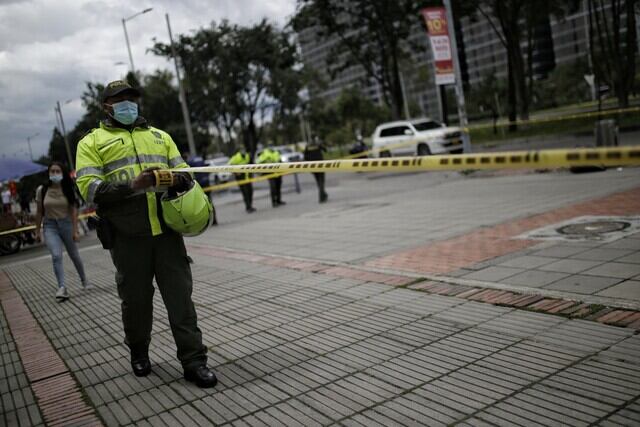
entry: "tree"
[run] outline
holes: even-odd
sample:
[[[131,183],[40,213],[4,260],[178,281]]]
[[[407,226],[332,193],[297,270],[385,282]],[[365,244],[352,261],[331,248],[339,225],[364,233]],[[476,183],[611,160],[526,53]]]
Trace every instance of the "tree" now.
[[[481,16],[488,22],[506,51],[508,68],[507,73],[507,93],[508,115],[510,121],[515,122],[519,114],[521,120],[529,119],[529,109],[531,101],[534,75],[533,64],[533,53],[537,42],[536,33],[543,26],[548,25],[549,16],[553,15],[559,18],[563,17],[567,10],[574,6],[575,0],[458,0],[462,5],[461,9],[472,15]],[[516,130],[513,124],[509,129]]]
[[[66,164],[68,163],[65,142],[62,134],[57,127],[53,129],[48,151],[46,159],[40,159],[39,162],[49,163],[54,161]]]
[[[265,20],[250,27],[231,25],[226,21],[203,28],[188,36],[180,35],[176,43],[176,51],[185,70],[185,80],[194,122],[202,129],[215,128],[225,141],[231,141],[239,136],[249,152],[255,153],[258,142],[261,138],[261,127],[269,117],[281,117],[296,109],[299,100],[297,95],[301,86],[301,70],[296,65],[298,61],[295,45],[290,41],[290,34]],[[157,42],[151,50],[158,55],[171,56],[170,46]]]
[[[612,87],[621,107],[627,107],[629,103],[629,94],[633,87],[636,70],[637,48],[636,15],[636,8],[639,0],[588,0],[589,16],[589,33],[591,52],[595,73],[598,80],[605,82]]]
[[[400,80],[400,61],[409,58],[412,47],[407,41],[412,30],[419,19],[419,10],[427,4],[437,2],[428,2],[413,0],[351,0],[347,1],[337,0],[298,0],[298,11],[290,23],[297,32],[315,25],[320,31],[320,35],[328,38],[335,37],[337,42],[330,58],[330,74],[334,76],[352,66],[357,65],[364,69],[368,77],[378,83],[382,91],[384,102],[391,108],[394,118],[402,118],[403,106],[403,98]]]
[[[503,81],[497,79],[494,74],[487,74],[480,83],[471,88],[468,100],[470,108],[470,113],[482,117],[489,116],[493,121],[493,133],[497,135],[497,120],[501,113],[501,105],[506,94],[505,86]]]

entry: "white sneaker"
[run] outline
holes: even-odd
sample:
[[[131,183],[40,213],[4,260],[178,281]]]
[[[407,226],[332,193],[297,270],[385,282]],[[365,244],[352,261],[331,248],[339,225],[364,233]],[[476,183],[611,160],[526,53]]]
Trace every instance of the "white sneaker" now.
[[[89,290],[94,288],[94,286],[91,282],[87,281],[85,282],[83,282],[82,285],[83,290]]]
[[[58,291],[57,291],[55,296],[57,300],[62,301],[63,301],[69,298],[66,287],[62,286],[64,287],[59,287]]]

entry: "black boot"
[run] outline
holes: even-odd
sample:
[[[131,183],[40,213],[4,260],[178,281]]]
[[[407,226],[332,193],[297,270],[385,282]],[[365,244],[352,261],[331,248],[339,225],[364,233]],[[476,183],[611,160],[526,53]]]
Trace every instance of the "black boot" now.
[[[131,349],[131,363],[132,369],[135,375],[139,377],[147,376],[151,371],[151,366],[148,353],[148,349]]]
[[[205,365],[202,365],[195,368],[185,369],[184,374],[184,378],[188,381],[195,383],[198,387],[203,388],[210,388],[214,387],[217,383],[217,378],[214,372]]]
[[[148,375],[151,371],[151,365],[148,356],[142,358],[132,359],[131,364],[134,374],[139,377],[143,377]]]

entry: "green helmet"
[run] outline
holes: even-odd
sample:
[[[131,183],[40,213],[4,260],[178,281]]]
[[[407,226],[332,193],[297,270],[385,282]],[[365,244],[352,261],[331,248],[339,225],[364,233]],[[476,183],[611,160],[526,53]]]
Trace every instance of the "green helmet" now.
[[[198,183],[194,180],[190,189],[183,193],[172,198],[166,193],[162,194],[161,201],[164,221],[168,227],[186,236],[195,236],[200,234],[208,228],[213,219],[213,208],[209,199]]]

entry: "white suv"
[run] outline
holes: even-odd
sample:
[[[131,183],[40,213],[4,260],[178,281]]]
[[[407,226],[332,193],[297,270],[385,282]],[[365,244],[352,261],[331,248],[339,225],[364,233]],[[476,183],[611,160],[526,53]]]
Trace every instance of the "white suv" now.
[[[375,157],[387,157],[401,155],[418,155],[422,156],[433,154],[455,154],[463,152],[462,131],[459,127],[448,127],[430,119],[415,119],[417,120],[400,121],[385,123],[376,128],[373,135],[373,145],[372,150]]]

